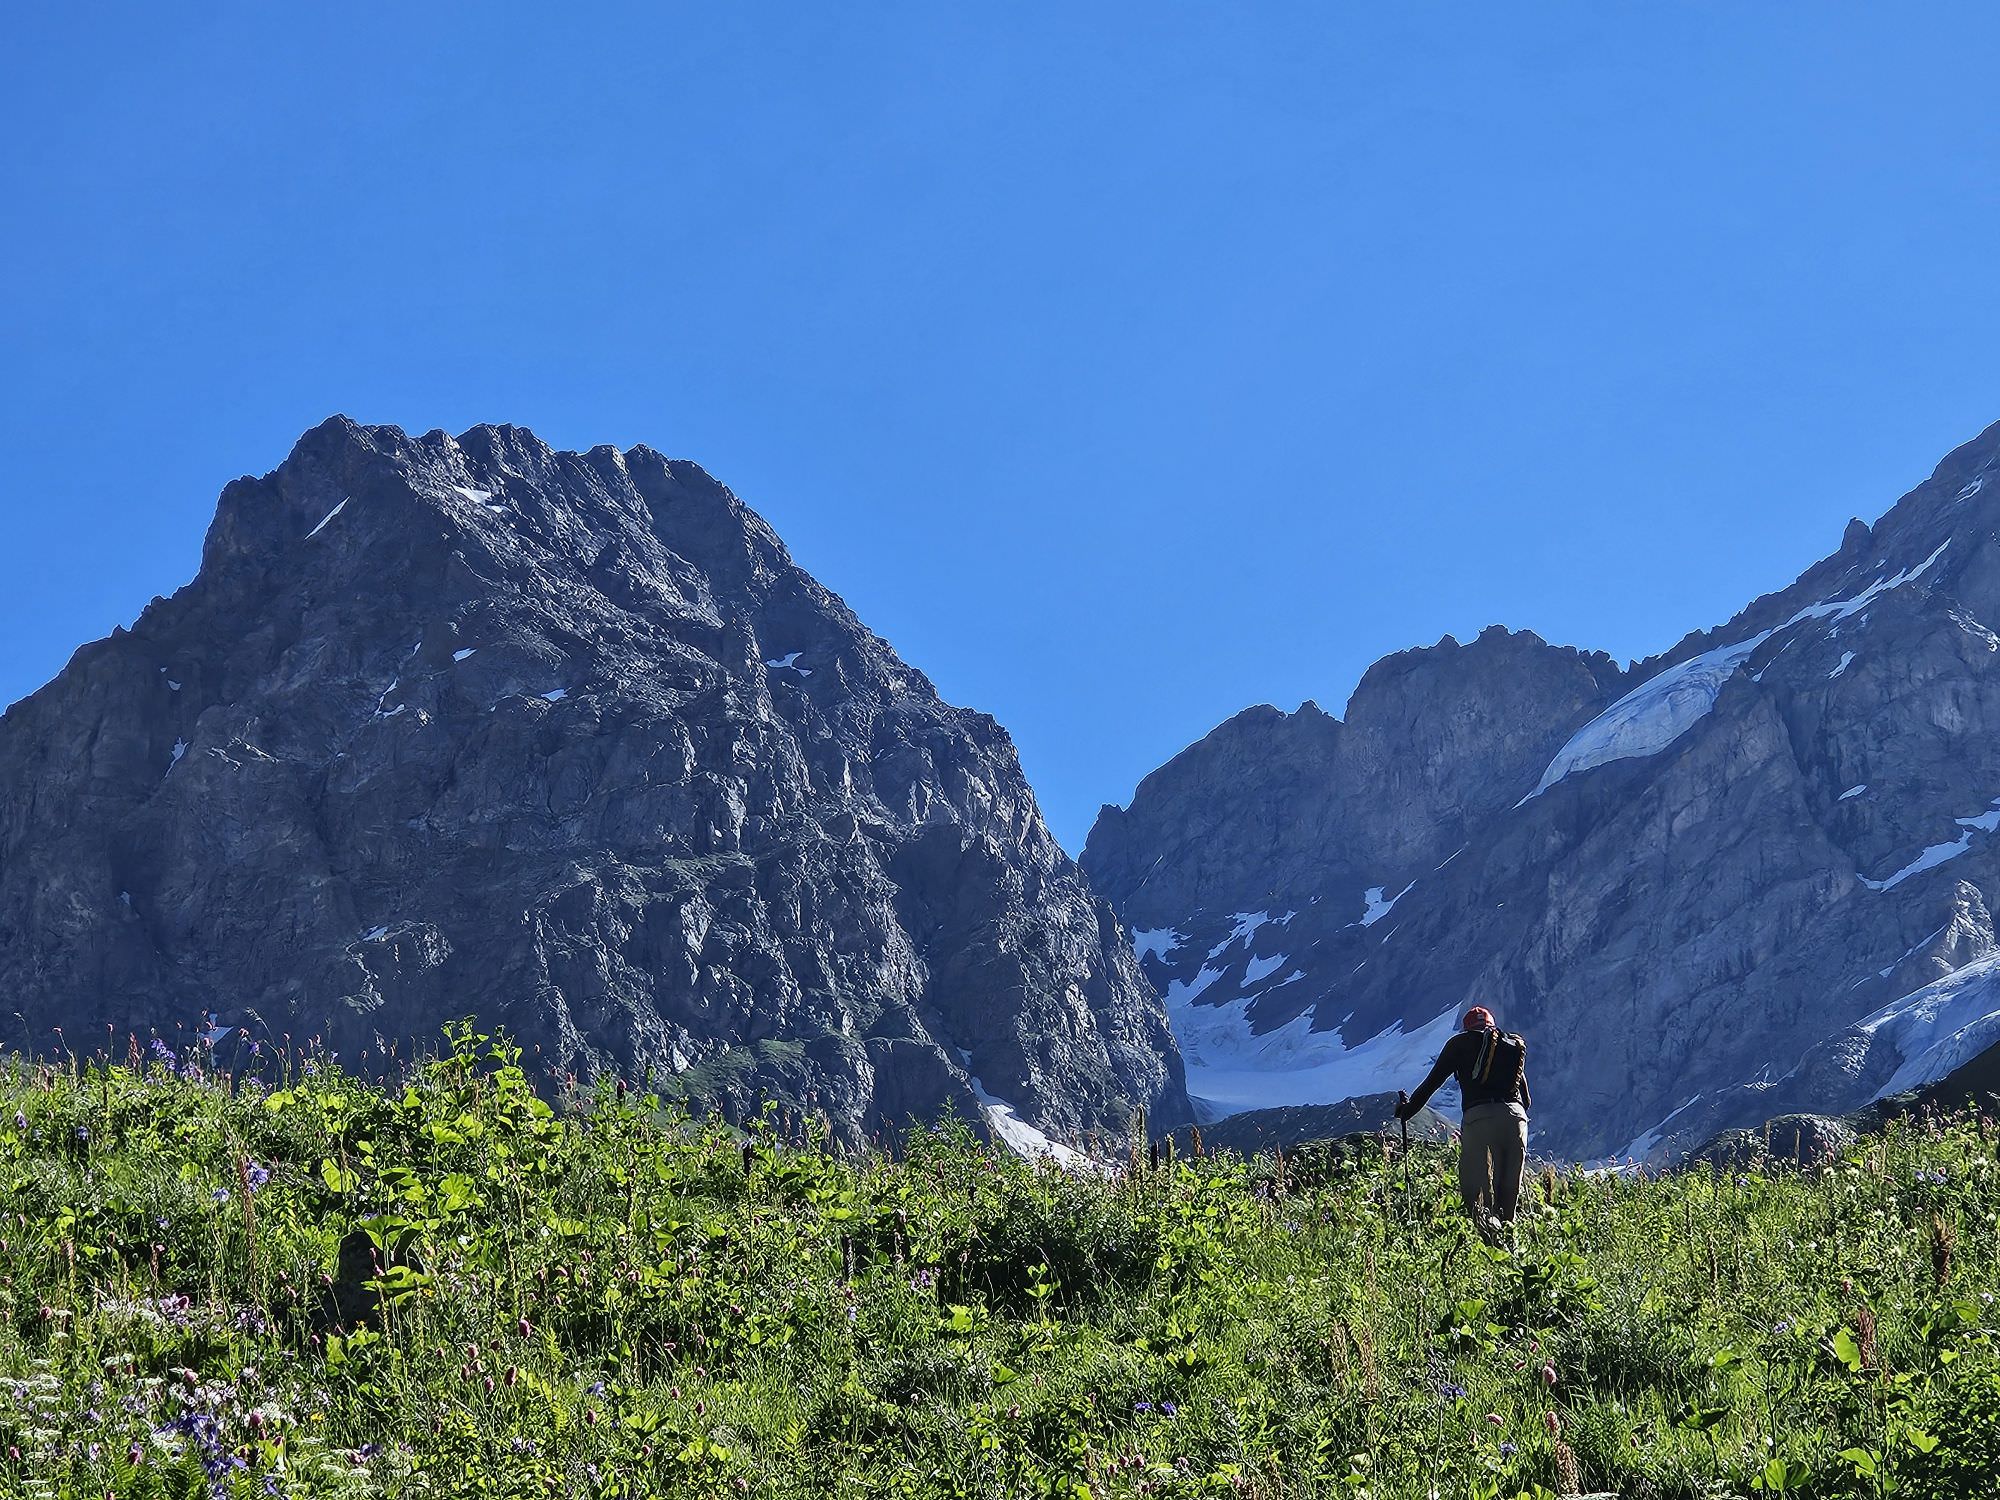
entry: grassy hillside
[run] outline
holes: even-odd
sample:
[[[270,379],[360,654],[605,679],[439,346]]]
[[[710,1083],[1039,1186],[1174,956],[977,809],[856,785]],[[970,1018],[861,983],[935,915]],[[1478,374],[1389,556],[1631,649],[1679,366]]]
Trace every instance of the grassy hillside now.
[[[851,1159],[689,1122],[609,1087],[550,1106],[531,1092],[506,1047],[468,1036],[387,1093],[307,1061],[235,1087],[200,1059],[157,1054],[125,1066],[12,1064],[0,1087],[0,1491],[36,1495],[786,1495],[1511,1497],[1597,1489],[1632,1495],[1972,1496],[1990,1492],[2000,1455],[2000,1348],[1995,1348],[1996,1132],[1983,1120],[1893,1132],[1825,1173],[1622,1179],[1545,1175],[1513,1251],[1488,1251],[1465,1234],[1450,1195],[1450,1148],[1420,1151],[1407,1181],[1379,1151],[1171,1161],[1099,1181],[1026,1164],[949,1132],[918,1138],[903,1159]]]

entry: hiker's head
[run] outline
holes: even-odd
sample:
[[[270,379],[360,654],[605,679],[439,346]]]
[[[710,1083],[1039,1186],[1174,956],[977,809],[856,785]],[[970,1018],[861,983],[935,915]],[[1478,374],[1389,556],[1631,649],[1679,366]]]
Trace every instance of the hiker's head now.
[[[1475,1006],[1467,1011],[1462,1018],[1462,1029],[1469,1032],[1475,1032],[1495,1029],[1496,1024],[1492,1013],[1485,1006]]]

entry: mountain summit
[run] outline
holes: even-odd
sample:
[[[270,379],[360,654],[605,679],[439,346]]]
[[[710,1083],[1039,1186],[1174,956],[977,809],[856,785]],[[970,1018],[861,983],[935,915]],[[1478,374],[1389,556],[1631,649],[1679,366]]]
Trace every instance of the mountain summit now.
[[[1992,917],[2000,874],[2000,425],[1956,451],[1873,527],[1852,521],[1837,551],[1729,621],[1633,668],[1501,630],[1387,658],[1367,672],[1339,721],[1314,707],[1248,709],[1144,779],[1128,808],[1103,811],[1081,863],[1126,919],[1178,1033],[1198,1108],[1213,1118],[1260,1106],[1327,1103],[1412,1085],[1466,1005],[1484,1002],[1530,1038],[1538,1148],[1579,1157],[1670,1155],[1723,1129],[1802,1109],[1843,1110],[1942,1075],[2000,1038],[2000,960]]]
[[[643,448],[558,452],[514,426],[418,437],[335,418],[308,433],[276,472],[226,487],[194,582],[75,657],[56,679],[0,717],[0,977],[32,1050],[79,1046],[195,1023],[269,1047],[316,1036],[361,1067],[465,1014],[513,1031],[545,1070],[674,1080],[689,1097],[744,1114],[772,1097],[827,1116],[843,1139],[953,1112],[1024,1145],[1124,1127],[1137,1107],[1168,1125],[1186,1117],[1180,1063],[1159,1008],[1109,914],[1049,835],[1004,730],[985,715],[953,707],[793,561],[767,525],[703,470]]]

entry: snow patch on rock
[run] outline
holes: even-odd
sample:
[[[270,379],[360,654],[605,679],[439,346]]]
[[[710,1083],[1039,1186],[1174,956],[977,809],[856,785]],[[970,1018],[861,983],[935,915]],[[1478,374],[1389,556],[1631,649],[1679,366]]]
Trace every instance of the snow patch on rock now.
[[[343,498],[307,533],[305,539],[310,540],[317,535],[330,522],[343,511],[348,502],[348,498]]]
[[[1247,964],[1244,982],[1245,986],[1257,983],[1271,974],[1288,961],[1288,955],[1281,953],[1269,958],[1251,958]]]
[[[1208,957],[1213,959],[1240,941],[1249,944],[1257,930],[1271,920],[1267,911],[1239,912],[1232,915],[1232,931],[1209,951]]]
[[[1417,883],[1413,881],[1393,897],[1385,898],[1385,886],[1369,887],[1364,893],[1365,910],[1357,925],[1370,927],[1387,915],[1393,908]]]
[[[2000,827],[2000,799],[1996,799],[1990,810],[1976,816],[1954,819],[1964,830],[1957,840],[1926,847],[1913,861],[1881,881],[1859,876],[1861,884],[1874,891],[1890,889],[1910,878],[1942,864],[1969,850],[1974,832],[1991,832]]]
[[[989,1093],[978,1078],[967,1075],[986,1121],[995,1138],[1024,1158],[1046,1157],[1063,1166],[1074,1168],[1091,1168],[1097,1165],[1081,1153],[1052,1139],[1020,1116],[1012,1104]]]
[[[1620,1152],[1616,1153],[1603,1164],[1592,1165],[1611,1165],[1643,1163],[1661,1142],[1673,1120],[1696,1104],[1703,1096],[1698,1092],[1669,1113],[1650,1129],[1634,1139]]]

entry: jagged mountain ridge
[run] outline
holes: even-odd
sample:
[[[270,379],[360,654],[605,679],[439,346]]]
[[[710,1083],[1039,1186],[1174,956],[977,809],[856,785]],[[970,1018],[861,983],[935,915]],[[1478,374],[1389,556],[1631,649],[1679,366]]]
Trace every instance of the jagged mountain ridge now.
[[[1993,1038],[1985,968],[1965,969],[1995,954],[1991,909],[2000,884],[2000,635],[2000,426],[1956,451],[1874,526],[1851,522],[1839,549],[1786,588],[1632,669],[1504,630],[1386,659],[1364,677],[1340,723],[1312,707],[1243,713],[1142,781],[1129,808],[1102,813],[1081,862],[1128,922],[1182,1040],[1192,1091],[1212,1115],[1260,1104],[1311,1103],[1409,1085],[1464,1005],[1483,1000],[1531,1036],[1539,1147],[1580,1157],[1677,1149],[1790,1108],[1850,1109],[1928,1069],[1934,1077]],[[1367,725],[1380,741],[1370,757],[1349,748]],[[1384,690],[1383,673],[1410,685],[1399,698]]]
[[[691,1098],[746,1114],[767,1097],[826,1114],[843,1139],[953,1112],[1021,1142],[1122,1129],[1139,1107],[1167,1125],[1187,1117],[1178,1055],[1113,918],[1048,833],[1006,734],[989,716],[951,706],[791,559],[769,526],[699,468],[643,448],[556,452],[514,426],[418,437],[335,418],[305,436],[278,470],[225,488],[195,581],[76,656],[60,675],[0,719],[0,971],[31,1048],[172,1027],[208,1011],[266,1043],[319,1036],[356,1064],[468,1013],[515,1032],[545,1070],[674,1080]]]

